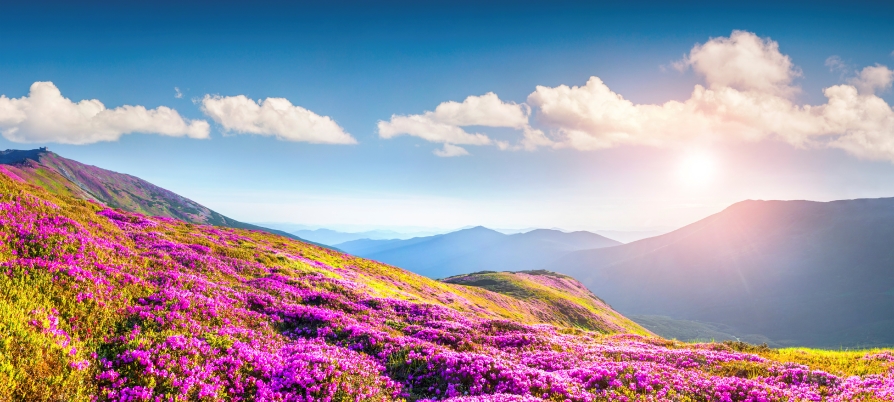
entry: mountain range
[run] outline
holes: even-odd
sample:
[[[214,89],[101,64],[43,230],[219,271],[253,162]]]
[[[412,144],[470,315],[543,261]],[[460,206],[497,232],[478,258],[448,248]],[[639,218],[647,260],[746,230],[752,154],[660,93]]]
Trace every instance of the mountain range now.
[[[300,237],[284,231],[272,229],[238,221],[216,212],[196,202],[136,177],[85,164],[62,157],[44,148],[30,150],[12,150],[0,151],[0,171],[11,178],[39,186],[55,194],[66,195],[97,202],[111,207],[152,216],[160,216],[172,218],[191,223],[264,231],[300,240]]]
[[[480,271],[515,271],[534,270],[572,251],[614,246],[622,243],[593,233],[583,231],[567,233],[556,230],[540,229],[524,233],[508,235],[481,226],[444,234],[403,240],[377,240],[361,239],[334,245],[339,249],[352,254],[398,266],[432,278],[441,278]]]
[[[322,244],[333,246],[350,241],[366,239],[373,240],[406,240],[418,237],[427,237],[451,232],[453,230],[415,228],[411,230],[382,230],[346,231],[323,228],[309,229],[304,225],[284,223],[266,222],[257,225],[288,232],[306,240]],[[591,232],[624,243],[626,243],[666,233],[669,231],[648,230],[628,231],[600,230]],[[529,232],[540,228],[509,229],[499,228],[491,228],[498,232],[509,235]],[[556,227],[551,230],[565,231]]]
[[[707,218],[667,234],[614,247],[571,252],[542,267],[573,276],[621,312],[628,316],[649,315],[638,321],[666,336],[675,326],[704,325],[738,336],[769,340],[775,344],[823,347],[894,345],[894,198],[821,202],[799,201],[743,201]]]
[[[311,230],[299,230],[289,231],[293,234],[307,240],[332,246],[350,241],[365,239],[376,240],[384,240],[407,239],[428,235],[426,234],[400,232],[391,230],[374,230],[358,232],[344,232],[323,228]]]

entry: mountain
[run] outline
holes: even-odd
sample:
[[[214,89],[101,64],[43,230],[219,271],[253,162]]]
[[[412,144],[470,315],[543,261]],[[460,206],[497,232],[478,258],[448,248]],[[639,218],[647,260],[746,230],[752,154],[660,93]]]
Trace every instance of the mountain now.
[[[542,267],[575,277],[619,311],[629,316],[648,315],[720,325],[736,336],[763,336],[780,345],[800,345],[822,347],[894,345],[894,198],[821,202],[799,201],[746,201],[735,204],[721,212],[668,234],[615,247],[574,252]],[[658,333],[669,334],[654,327],[650,327]]]
[[[322,228],[313,230],[301,230],[290,232],[304,239],[320,243],[334,246],[338,244],[361,239],[379,240],[402,239],[414,238],[414,235],[390,230],[377,230],[358,232],[343,232]]]
[[[635,332],[640,329],[631,321],[617,313],[574,278],[548,271],[491,272],[483,271],[475,273],[455,276],[443,279],[443,282],[467,286],[477,287],[509,296],[525,303],[524,307],[528,313],[548,322],[557,322],[568,327],[595,328],[609,328],[615,332]]]
[[[739,343],[689,345],[656,338],[608,308],[565,277],[543,272],[471,276],[466,286],[436,281],[390,266],[264,232],[201,225],[122,211],[15,181],[0,174],[0,401],[220,401],[224,400],[370,402],[403,401],[494,402],[498,401],[721,400],[889,400],[894,393],[894,361],[891,351],[851,352],[775,351]],[[553,296],[569,303],[575,314],[562,317],[536,313]],[[571,327],[561,322],[581,314]]]
[[[189,199],[136,177],[111,171],[64,158],[44,148],[32,150],[12,150],[0,151],[0,172],[19,180],[40,186],[54,194],[67,195],[97,202],[111,207],[152,216],[168,217],[191,223],[257,230],[268,232],[296,239],[300,238],[289,233],[241,222],[220,214]]]
[[[623,243],[627,243],[661,235],[670,231],[668,230],[661,231],[657,230],[644,230],[634,231],[601,230],[593,232],[598,234],[618,241]]]
[[[582,231],[567,233],[556,230],[541,229],[523,233],[508,235],[480,226],[440,235],[402,240],[358,240],[337,244],[339,249],[349,253],[395,265],[432,278],[439,278],[478,271],[495,271],[500,270],[515,271],[536,269],[572,251],[612,246],[622,244],[596,234]]]

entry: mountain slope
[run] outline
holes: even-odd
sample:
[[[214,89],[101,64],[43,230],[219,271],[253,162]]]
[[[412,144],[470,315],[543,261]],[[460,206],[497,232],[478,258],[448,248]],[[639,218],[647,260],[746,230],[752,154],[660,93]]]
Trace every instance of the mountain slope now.
[[[116,211],[70,196],[58,196],[0,175],[0,400],[97,401],[224,400],[370,402],[403,401],[495,402],[499,401],[720,400],[889,400],[894,394],[894,360],[890,351],[850,353],[779,352],[737,344],[689,345],[632,334],[608,334],[547,325],[525,325],[543,322],[525,310],[526,301],[480,288],[438,282],[389,266],[262,232],[188,224],[177,220]],[[536,288],[523,280],[520,288]]]
[[[524,308],[531,314],[545,321],[557,322],[570,327],[593,328],[609,328],[617,332],[635,332],[639,330],[639,326],[617,313],[580,283],[571,277],[547,271],[491,272],[486,271],[452,277],[442,280],[448,283],[481,288],[512,297],[525,303]]]
[[[39,185],[50,192],[95,201],[111,207],[152,216],[162,216],[193,223],[264,231],[296,239],[300,238],[287,232],[262,227],[234,220],[218,213],[191,200],[131,175],[118,173],[64,158],[43,148],[34,150],[12,150],[0,151],[0,172],[29,183]]]
[[[894,198],[825,202],[791,201],[747,201],[736,204],[717,214],[668,234],[615,247],[571,253],[544,267],[576,278],[622,313],[629,315],[660,315],[676,319],[723,324],[742,334],[762,335],[780,344],[832,347],[884,345],[894,345]]]
[[[564,233],[556,230],[541,229],[519,234],[508,235],[483,227],[476,227],[441,235],[401,240],[358,240],[335,245],[340,249],[356,255],[388,263],[434,278],[439,278],[478,271],[517,270],[535,269],[571,251],[617,245],[621,243],[602,236],[587,232]]]

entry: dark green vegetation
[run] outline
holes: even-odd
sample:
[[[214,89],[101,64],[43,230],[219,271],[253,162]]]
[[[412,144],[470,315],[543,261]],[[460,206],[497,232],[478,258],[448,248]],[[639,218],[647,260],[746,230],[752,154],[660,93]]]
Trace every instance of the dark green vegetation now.
[[[775,344],[834,348],[894,345],[894,198],[820,202],[796,201],[747,201],[736,204],[717,214],[668,234],[615,247],[571,253],[544,267],[573,276],[625,315],[658,315],[673,318],[654,325],[647,320],[639,321],[660,335],[672,336],[686,330],[686,326],[674,328],[674,319],[710,323],[735,336],[752,338],[762,335]]]
[[[64,158],[43,148],[34,150],[12,150],[0,151],[0,170],[9,176],[29,183],[38,185],[55,194],[72,196],[101,203],[110,207],[152,216],[168,217],[192,223],[263,231],[301,240],[297,236],[281,231],[262,227],[238,221],[220,214],[196,202],[136,177],[111,171]]]
[[[482,227],[476,227],[446,234],[405,240],[357,240],[335,245],[340,249],[352,254],[392,264],[432,278],[440,278],[479,271],[526,270],[539,269],[544,265],[572,251],[614,246],[621,243],[590,232],[579,232],[565,233],[555,230],[541,229],[519,234],[507,235]]]

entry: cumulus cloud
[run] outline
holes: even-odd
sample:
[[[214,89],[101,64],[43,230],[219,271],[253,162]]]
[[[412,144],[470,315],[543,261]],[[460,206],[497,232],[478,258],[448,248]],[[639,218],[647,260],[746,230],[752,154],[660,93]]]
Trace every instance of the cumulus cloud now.
[[[468,154],[464,149],[454,145],[489,145],[494,144],[503,149],[509,148],[508,143],[494,140],[484,134],[468,132],[461,127],[472,126],[505,127],[524,130],[528,125],[529,109],[524,105],[501,101],[497,95],[491,92],[480,96],[469,96],[462,102],[448,101],[437,106],[435,110],[416,115],[393,115],[389,121],[378,121],[379,137],[387,139],[402,135],[415,136],[431,142],[441,143],[452,145],[434,152],[439,156],[455,156]]]
[[[782,53],[777,42],[746,31],[733,31],[729,37],[712,38],[702,44],[697,44],[681,59],[670,65],[680,71],[692,70],[705,82],[694,87],[688,99],[657,104],[638,104],[613,91],[598,77],[590,77],[583,86],[537,86],[525,104],[504,103],[493,93],[469,97],[462,102],[444,102],[433,111],[417,115],[395,116],[378,124],[380,137],[391,138],[401,135],[411,135],[446,145],[434,153],[442,157],[468,153],[455,145],[494,145],[501,149],[570,148],[588,150],[630,145],[673,147],[684,146],[694,140],[758,141],[768,139],[781,140],[800,147],[836,147],[863,158],[894,160],[894,109],[876,94],[892,87],[894,72],[887,67],[879,64],[856,71],[837,56],[828,57],[825,64],[831,71],[841,73],[844,83],[823,89],[827,102],[817,105],[799,104],[794,97],[801,91],[794,81],[803,74],[788,56]],[[522,136],[517,144],[494,140],[483,134],[466,132],[465,126],[509,127],[520,131]],[[531,115],[536,117],[537,129],[528,122]]]
[[[848,82],[859,90],[862,94],[870,94],[890,88],[894,79],[894,72],[885,66],[877,64],[873,66],[866,67],[859,72],[856,77],[849,79]]]
[[[193,138],[209,138],[209,124],[203,120],[188,120],[183,118],[173,109],[163,106],[153,109],[137,106],[126,105],[108,110],[100,101],[95,99],[76,102],[62,96],[60,90],[51,82],[36,82],[30,87],[29,95],[19,98],[9,98],[4,95],[0,96],[0,134],[9,140],[22,143],[49,142],[72,144],[84,144],[105,141],[115,141],[123,135],[133,133],[145,133],[172,136],[185,136]]]
[[[321,116],[300,106],[296,106],[284,98],[268,98],[256,101],[242,95],[225,97],[206,95],[201,101],[201,108],[203,112],[227,131],[238,133],[273,136],[281,140],[330,144],[355,144],[356,140],[328,116]]]
[[[461,147],[447,143],[444,143],[442,149],[437,149],[433,152],[436,156],[443,157],[452,157],[469,155],[469,152],[465,149]]]
[[[728,37],[713,38],[706,43],[695,45],[684,59],[674,64],[680,68],[690,67],[704,78],[710,88],[722,88],[727,87],[747,91],[757,91],[782,95],[790,95],[798,89],[790,85],[792,80],[801,75],[800,70],[795,67],[789,57],[781,53],[777,42],[759,37],[754,33],[736,30]]]
[[[502,102],[495,93],[490,92],[481,96],[469,96],[461,103],[453,101],[444,102],[437,106],[434,112],[428,112],[424,115],[437,122],[457,126],[478,126],[501,127],[521,128],[527,125],[528,121],[527,112],[524,105]]]
[[[424,115],[395,116],[388,122],[380,121],[378,124],[379,134],[381,138],[389,139],[401,135],[409,135],[418,137],[431,142],[471,145],[487,145],[492,143],[491,139],[485,135],[479,133],[471,134],[458,126],[442,123]]]
[[[874,93],[891,86],[893,73],[887,67],[879,65],[865,68],[845,84],[824,89],[827,102],[819,105],[798,105],[790,96],[798,91],[791,81],[801,74],[788,57],[780,53],[777,42],[746,32],[736,31],[728,38],[716,38],[696,46],[679,65],[693,70],[704,78],[706,86],[697,85],[688,100],[667,102],[663,104],[636,104],[614,92],[597,77],[591,77],[584,86],[537,87],[526,102],[535,109],[538,120],[550,128],[553,145],[584,149],[596,149],[628,145],[675,146],[696,138],[709,138],[721,140],[755,140],[777,138],[798,146],[825,146],[841,148],[859,157],[894,160],[894,109]],[[840,66],[839,59],[830,59],[830,67]]]

